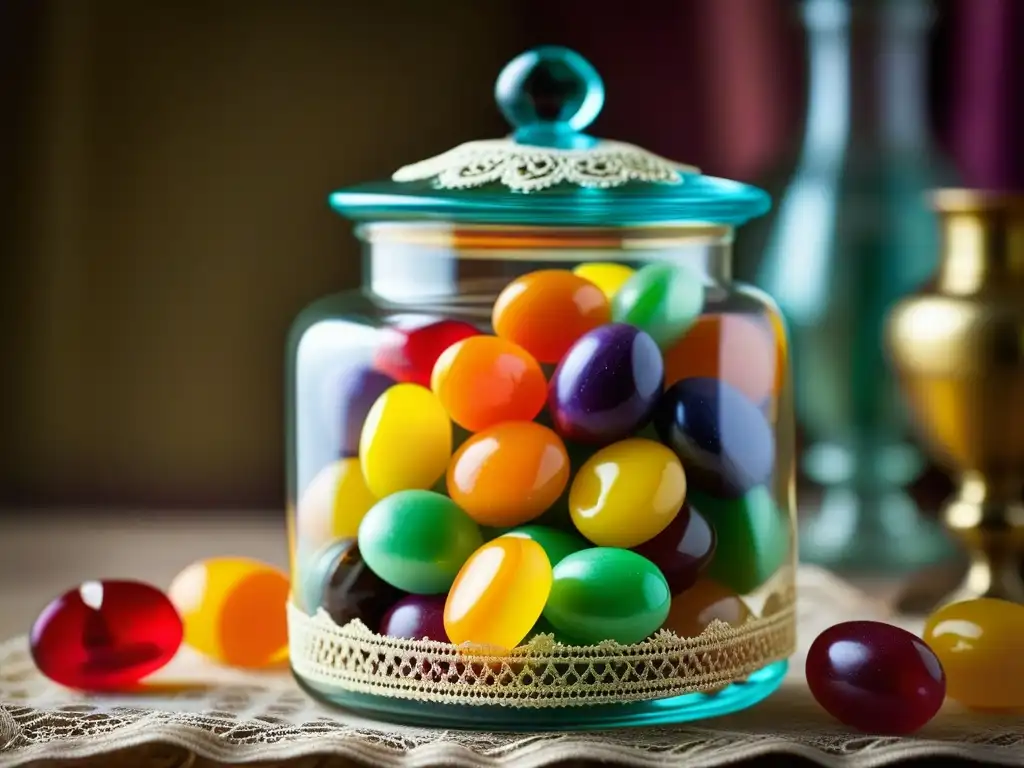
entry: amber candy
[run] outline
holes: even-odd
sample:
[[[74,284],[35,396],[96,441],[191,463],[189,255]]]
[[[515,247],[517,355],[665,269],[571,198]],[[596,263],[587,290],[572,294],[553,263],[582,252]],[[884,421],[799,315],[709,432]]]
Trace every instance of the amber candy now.
[[[662,626],[671,630],[681,637],[697,637],[716,619],[734,627],[742,626],[751,614],[748,607],[738,594],[706,576],[697,580],[693,586],[673,598],[668,617]]]

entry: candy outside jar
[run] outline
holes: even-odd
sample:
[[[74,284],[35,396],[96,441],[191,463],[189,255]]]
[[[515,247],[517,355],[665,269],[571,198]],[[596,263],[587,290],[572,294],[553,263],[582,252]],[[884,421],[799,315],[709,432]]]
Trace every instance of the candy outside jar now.
[[[324,701],[396,721],[454,727],[517,729],[588,728],[684,721],[736,711],[759,701],[778,688],[795,645],[793,416],[784,325],[770,297],[730,279],[733,229],[771,206],[762,190],[709,176],[625,143],[598,140],[583,132],[602,108],[601,78],[585,60],[565,48],[545,47],[517,56],[498,77],[495,98],[514,130],[507,139],[471,142],[396,172],[390,181],[348,188],[331,195],[333,209],[355,222],[365,250],[363,289],[319,299],[298,317],[290,335],[287,365],[288,506],[293,585],[289,617],[290,664],[303,687]]]

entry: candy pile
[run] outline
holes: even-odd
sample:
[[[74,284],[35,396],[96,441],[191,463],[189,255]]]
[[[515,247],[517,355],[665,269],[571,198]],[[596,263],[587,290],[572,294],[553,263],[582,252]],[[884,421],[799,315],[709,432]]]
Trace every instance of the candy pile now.
[[[311,614],[322,607],[341,626],[355,618],[383,635],[512,649],[539,631],[570,645],[640,642],[663,627],[684,636],[697,635],[715,618],[741,624],[750,614],[740,595],[756,590],[786,561],[790,551],[789,519],[772,498],[775,440],[771,420],[779,382],[779,347],[771,319],[759,314],[708,311],[703,278],[685,266],[657,262],[635,271],[623,265],[596,262],[568,270],[547,269],[526,274],[509,283],[494,302],[491,334],[463,321],[436,318],[391,332],[368,367],[348,371],[341,384],[341,456],[320,471],[297,501],[297,603]]]

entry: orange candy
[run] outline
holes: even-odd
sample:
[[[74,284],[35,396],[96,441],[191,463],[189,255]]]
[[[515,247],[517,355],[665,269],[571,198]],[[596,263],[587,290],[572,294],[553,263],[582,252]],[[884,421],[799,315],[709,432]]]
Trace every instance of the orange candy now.
[[[493,308],[492,323],[497,335],[521,346],[542,363],[557,363],[577,339],[587,332],[611,321],[611,307],[605,294],[597,285],[567,270],[541,270],[521,276],[509,283],[497,298]]]
[[[505,421],[529,421],[536,417],[545,404],[547,396],[547,382],[537,361],[519,345],[496,336],[481,335],[467,338],[449,347],[437,360],[431,378],[431,387],[447,411],[452,420],[469,431],[476,432]]]
[[[570,471],[569,459],[563,442],[553,430],[533,422],[522,421],[502,423],[478,433],[467,440],[454,455],[447,472],[448,495],[478,524],[496,527],[514,527],[537,518],[556,502],[566,487]]]
[[[760,404],[774,391],[777,377],[777,351],[772,329],[761,317],[739,314],[709,314],[701,317],[665,355],[665,386],[668,387],[684,378],[697,377],[719,378],[741,391],[754,403]]]
[[[731,626],[738,627],[745,623],[751,613],[744,601],[733,591],[708,578],[701,578],[691,587],[673,598],[668,616],[662,627],[673,631],[680,637],[697,637],[713,620],[717,619]]]

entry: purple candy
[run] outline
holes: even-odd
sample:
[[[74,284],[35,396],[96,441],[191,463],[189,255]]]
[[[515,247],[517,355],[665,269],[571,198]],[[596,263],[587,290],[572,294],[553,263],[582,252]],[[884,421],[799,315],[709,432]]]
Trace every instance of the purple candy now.
[[[693,585],[712,560],[716,549],[717,539],[715,531],[705,519],[686,502],[673,521],[658,535],[632,550],[652,561],[662,571],[673,595],[681,593]]]
[[[648,422],[662,390],[664,378],[664,365],[660,350],[648,334],[628,324],[608,324],[595,329],[580,337],[562,359],[550,381],[548,399],[548,408],[557,432],[566,439],[588,444],[607,444],[629,436]]]
[[[410,595],[398,601],[385,615],[380,626],[380,634],[400,638],[419,640],[424,638],[445,643],[450,642],[445,629],[443,619],[446,596],[442,595]]]
[[[361,432],[367,415],[375,401],[390,387],[396,383],[392,378],[374,369],[361,367],[349,370],[340,380],[337,389],[338,395],[340,423],[340,455],[344,458],[358,455]]]

